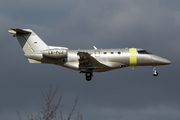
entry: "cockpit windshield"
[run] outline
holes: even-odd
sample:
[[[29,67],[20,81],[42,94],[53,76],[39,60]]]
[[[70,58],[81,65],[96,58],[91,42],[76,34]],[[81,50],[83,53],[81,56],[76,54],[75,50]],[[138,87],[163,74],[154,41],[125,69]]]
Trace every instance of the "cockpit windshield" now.
[[[138,54],[152,54],[150,53],[145,50],[140,50],[139,49]]]

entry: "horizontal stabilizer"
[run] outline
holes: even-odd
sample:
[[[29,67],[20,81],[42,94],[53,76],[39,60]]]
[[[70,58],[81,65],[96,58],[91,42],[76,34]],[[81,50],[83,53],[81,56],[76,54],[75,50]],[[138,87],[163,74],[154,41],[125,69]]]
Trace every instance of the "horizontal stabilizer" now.
[[[9,30],[9,33],[16,34],[31,34],[31,32],[24,30],[15,28],[11,28],[11,30]]]
[[[30,59],[28,57],[29,63],[41,63],[41,62],[36,60]]]

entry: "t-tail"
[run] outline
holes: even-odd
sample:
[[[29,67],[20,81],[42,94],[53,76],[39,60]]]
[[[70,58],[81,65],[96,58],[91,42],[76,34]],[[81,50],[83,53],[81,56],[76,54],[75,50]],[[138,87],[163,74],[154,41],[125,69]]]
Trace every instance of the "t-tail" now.
[[[14,34],[14,38],[15,36],[18,40],[20,45],[21,45],[22,49],[23,50],[25,54],[24,54],[27,59],[28,57],[29,62],[32,63],[39,63],[43,62],[48,63],[48,61],[46,61],[45,57],[52,58],[56,58],[57,56],[56,54],[56,56],[52,54],[51,56],[51,54],[49,55],[48,53],[53,51],[54,50],[61,50],[62,52],[62,49],[66,51],[67,51],[68,48],[62,47],[49,46],[34,32],[30,29],[23,29],[11,28],[11,30],[9,30],[9,34],[10,33]],[[62,56],[58,56],[59,58]],[[62,53],[61,55],[63,56]],[[44,62],[43,60],[44,58]]]

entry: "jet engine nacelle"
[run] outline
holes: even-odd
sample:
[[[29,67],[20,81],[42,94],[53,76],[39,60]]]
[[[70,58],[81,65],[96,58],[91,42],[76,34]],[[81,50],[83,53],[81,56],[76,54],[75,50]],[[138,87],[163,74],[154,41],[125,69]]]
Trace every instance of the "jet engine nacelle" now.
[[[42,54],[46,57],[58,59],[66,58],[67,56],[67,49],[48,49],[50,50],[46,50],[42,51]]]

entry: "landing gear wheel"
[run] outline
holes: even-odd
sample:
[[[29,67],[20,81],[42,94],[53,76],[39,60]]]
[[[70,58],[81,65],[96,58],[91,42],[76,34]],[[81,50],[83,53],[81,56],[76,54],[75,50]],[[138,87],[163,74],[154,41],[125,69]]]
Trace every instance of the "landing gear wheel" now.
[[[87,72],[86,75],[86,80],[89,81],[92,79],[92,73],[91,72]]]
[[[154,72],[153,75],[154,76],[158,76],[158,72]]]
[[[156,71],[156,67],[154,65],[153,72],[154,70],[153,76],[158,76],[158,72]]]

